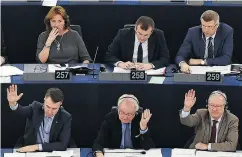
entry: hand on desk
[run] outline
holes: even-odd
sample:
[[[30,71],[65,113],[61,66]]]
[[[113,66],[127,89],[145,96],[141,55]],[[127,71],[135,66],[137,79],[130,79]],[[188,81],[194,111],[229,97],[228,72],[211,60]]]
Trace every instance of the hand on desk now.
[[[146,109],[142,114],[140,122],[140,129],[142,130],[146,130],[147,129],[147,125],[152,115],[153,114],[151,114],[149,109]]]
[[[195,146],[196,149],[203,150],[208,150],[208,144],[201,143],[197,143]]]
[[[17,93],[17,85],[10,85],[10,86],[7,90],[7,98],[10,106],[15,106],[16,105],[18,100],[23,96],[23,94],[22,92],[19,96]]]
[[[135,66],[137,70],[149,70],[153,68],[152,64],[148,63],[135,63]]]
[[[96,155],[96,157],[104,157],[103,153],[101,152],[97,152]]]
[[[129,61],[127,62],[120,62],[118,65],[118,67],[125,69],[128,69],[135,68],[134,63],[133,63]]]
[[[89,60],[84,60],[83,63],[85,64],[89,64],[90,63]]]
[[[17,151],[18,152],[34,152],[38,150],[39,149],[38,144],[34,145],[31,145],[19,148]]]
[[[180,68],[181,72],[189,74],[190,72],[190,68],[188,64],[184,62],[182,63],[181,64]]]
[[[201,64],[203,60],[201,59],[192,59],[192,57],[189,61],[189,65],[201,65]]]

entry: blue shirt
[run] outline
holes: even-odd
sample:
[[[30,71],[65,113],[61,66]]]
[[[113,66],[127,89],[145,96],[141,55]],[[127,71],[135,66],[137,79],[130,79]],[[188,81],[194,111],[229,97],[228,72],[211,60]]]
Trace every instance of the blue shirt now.
[[[49,143],[49,138],[51,126],[54,118],[54,116],[50,117],[47,117],[45,114],[43,121],[42,120],[41,124],[39,128],[39,131],[37,133],[37,144],[39,144],[39,151],[40,151],[44,150],[42,148],[42,144],[45,143]],[[9,107],[13,110],[16,110],[18,108],[18,104],[15,105],[17,106],[11,106]]]
[[[124,136],[126,125],[125,123],[122,123],[122,136],[120,148],[123,149],[124,147]],[[140,130],[140,134],[145,134],[148,130],[148,126],[146,130]],[[130,134],[132,137],[131,132],[131,123],[129,123]],[[135,134],[134,136],[136,136]]]

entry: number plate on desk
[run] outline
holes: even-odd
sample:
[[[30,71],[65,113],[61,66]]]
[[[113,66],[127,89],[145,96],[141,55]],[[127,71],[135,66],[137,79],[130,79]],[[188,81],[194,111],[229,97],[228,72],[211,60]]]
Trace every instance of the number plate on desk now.
[[[58,80],[70,80],[71,78],[71,72],[70,71],[60,70],[56,70],[55,73],[55,79]]]
[[[147,76],[148,75],[144,72],[146,71],[139,71],[133,70],[135,71],[131,70],[130,76],[130,80],[146,80]]]
[[[222,82],[222,76],[220,72],[206,72],[206,77],[205,75],[206,79],[205,77],[206,81],[211,82]]]

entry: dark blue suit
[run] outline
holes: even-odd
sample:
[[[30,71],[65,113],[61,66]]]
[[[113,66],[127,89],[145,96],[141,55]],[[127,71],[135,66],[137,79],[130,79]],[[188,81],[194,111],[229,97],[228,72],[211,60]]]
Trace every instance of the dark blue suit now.
[[[50,132],[49,143],[46,143],[42,144],[43,151],[63,151],[67,149],[71,134],[71,123],[72,117],[62,106],[56,114],[52,123]],[[27,122],[25,130],[25,134],[22,139],[20,139],[17,144],[19,148],[20,147],[28,145],[32,145],[36,144],[37,136],[37,132],[39,131],[39,127],[44,117],[44,113],[43,104],[36,101],[33,102],[33,103],[28,106],[21,106],[20,104],[15,112],[27,118]]]
[[[214,58],[209,58],[205,61],[207,61],[207,65],[211,66],[212,65],[226,65],[230,64],[233,51],[233,28],[232,28],[228,25],[224,23],[220,23],[215,36],[214,43]],[[206,43],[206,39],[203,34],[200,26],[196,26],[189,29],[185,39],[184,40],[182,45],[179,50],[175,60],[176,64],[178,64],[182,61],[188,62],[190,58],[197,59],[204,59],[205,49]]]

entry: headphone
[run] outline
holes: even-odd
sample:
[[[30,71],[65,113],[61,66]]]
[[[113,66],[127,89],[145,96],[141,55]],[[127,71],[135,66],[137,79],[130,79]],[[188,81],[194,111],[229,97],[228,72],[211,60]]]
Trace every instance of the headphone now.
[[[228,107],[228,104],[227,97],[225,93],[219,90],[215,91],[213,91],[209,96],[207,102],[208,105],[208,103],[208,101],[211,96],[217,94],[215,95],[219,95],[223,97],[225,101],[225,105],[224,103],[225,107],[224,107],[227,111]],[[206,107],[208,107],[208,106],[207,104]]]
[[[118,99],[117,106],[119,106],[122,101],[126,98],[130,98],[136,102],[136,113],[139,109],[139,102],[137,98],[133,95],[129,94],[125,94],[123,95]]]

